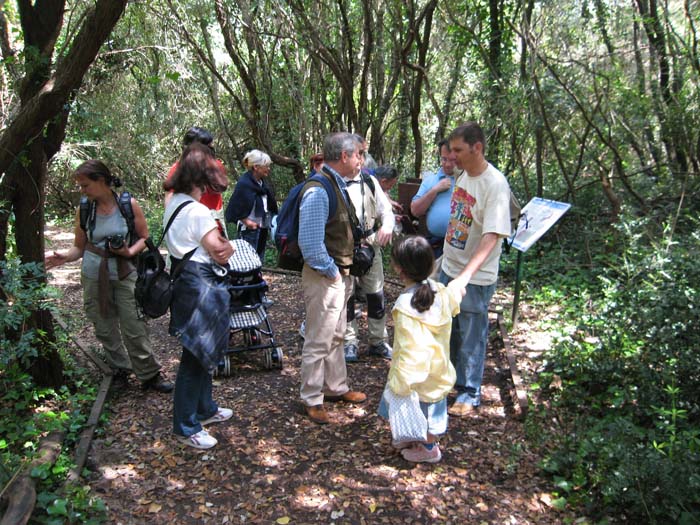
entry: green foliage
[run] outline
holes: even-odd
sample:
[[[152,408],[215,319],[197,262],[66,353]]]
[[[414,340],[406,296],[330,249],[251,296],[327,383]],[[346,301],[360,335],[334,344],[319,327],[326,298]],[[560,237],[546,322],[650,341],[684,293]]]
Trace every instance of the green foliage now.
[[[40,264],[32,263],[22,265],[16,258],[8,261],[0,261],[0,365],[10,368],[17,365],[26,368],[37,353],[34,344],[43,335],[28,327],[26,323],[32,312],[41,309],[51,309],[50,294],[42,280],[43,268]]]
[[[36,344],[42,335],[26,328],[26,323],[32,311],[41,308],[51,308],[52,293],[41,281],[42,267],[34,263],[22,265],[15,260],[0,263],[0,287],[2,291],[0,302],[0,466],[0,487],[4,487],[17,472],[22,469],[33,459],[41,438],[51,431],[65,431],[67,445],[75,443],[86,422],[96,391],[94,386],[82,379],[84,372],[70,367],[64,376],[71,382],[59,390],[37,387],[25,370],[30,359],[37,355]],[[30,475],[38,480],[38,503],[33,516],[33,523],[60,524],[103,523],[105,516],[104,503],[92,496],[86,487],[63,486],[68,472],[72,466],[70,457],[73,449],[65,445],[55,465],[44,464],[31,470]],[[58,342],[66,339],[59,334]],[[68,356],[63,359],[70,364]]]
[[[546,394],[563,427],[551,436],[553,451],[543,465],[558,485],[567,487],[563,497],[597,515],[621,515],[631,520],[655,523],[696,522],[700,512],[700,432],[700,318],[700,269],[694,260],[700,245],[696,227],[680,232],[658,227],[649,219],[628,218],[621,222],[617,232],[622,249],[614,265],[605,253],[599,260],[602,271],[586,282],[581,274],[552,297],[540,297],[561,304],[560,339],[547,357],[547,366],[539,378]],[[685,217],[690,225],[696,220]]]

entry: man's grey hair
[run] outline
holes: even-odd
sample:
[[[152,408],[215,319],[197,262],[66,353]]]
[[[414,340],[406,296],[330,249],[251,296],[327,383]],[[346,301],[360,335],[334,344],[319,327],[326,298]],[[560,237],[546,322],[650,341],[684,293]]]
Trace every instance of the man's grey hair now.
[[[336,132],[326,136],[324,140],[323,151],[324,161],[331,162],[340,160],[342,156],[342,152],[346,152],[349,157],[353,154],[358,146],[358,143],[353,134],[346,132]]]

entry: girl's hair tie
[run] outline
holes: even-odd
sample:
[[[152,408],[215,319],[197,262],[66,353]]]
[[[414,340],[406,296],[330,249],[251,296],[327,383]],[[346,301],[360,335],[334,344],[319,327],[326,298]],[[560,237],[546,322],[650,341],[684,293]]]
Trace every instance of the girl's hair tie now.
[[[422,280],[420,284],[422,284],[423,285],[428,284],[428,279],[423,279],[425,280]]]

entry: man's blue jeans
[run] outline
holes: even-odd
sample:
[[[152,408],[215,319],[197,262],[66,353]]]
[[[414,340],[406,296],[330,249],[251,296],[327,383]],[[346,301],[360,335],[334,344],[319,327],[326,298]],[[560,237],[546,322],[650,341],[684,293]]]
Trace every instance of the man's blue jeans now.
[[[460,313],[453,319],[450,343],[450,358],[456,370],[457,378],[455,388],[459,392],[455,402],[470,404],[476,406],[480,405],[481,389],[489,328],[488,313],[488,306],[496,287],[495,283],[491,285],[484,286],[469,284],[466,293],[460,305]],[[439,280],[442,284],[446,284],[452,279],[441,270]]]
[[[183,436],[189,436],[197,433],[202,430],[201,421],[213,416],[218,410],[217,404],[212,399],[212,376],[192,353],[184,347],[176,379],[174,397],[173,421],[174,425],[173,429],[175,434]]]

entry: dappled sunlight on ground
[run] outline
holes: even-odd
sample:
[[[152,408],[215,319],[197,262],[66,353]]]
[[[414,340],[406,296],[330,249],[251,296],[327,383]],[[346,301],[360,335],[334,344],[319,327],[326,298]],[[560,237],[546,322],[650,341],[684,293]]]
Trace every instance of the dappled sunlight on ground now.
[[[296,332],[304,315],[298,276],[265,272],[274,304],[269,311],[277,342],[285,354],[283,370],[264,370],[261,352],[250,351],[233,356],[230,376],[214,379],[214,396],[219,405],[234,410],[232,420],[207,427],[220,444],[203,452],[181,445],[172,435],[172,397],[143,391],[132,376],[127,387],[111,394],[105,413],[110,422],[100,428],[87,461],[91,473],[82,481],[109,505],[110,523],[172,525],[239,523],[305,523],[401,523],[417,525],[425,523],[503,523],[536,524],[560,523],[565,516],[546,504],[548,484],[540,476],[536,456],[525,443],[523,424],[515,418],[507,365],[498,346],[490,346],[484,381],[482,405],[477,415],[450,419],[448,433],[439,440],[444,459],[436,465],[407,463],[392,446],[388,423],[377,416],[376,409],[386,381],[389,362],[365,356],[366,346],[361,344],[360,362],[348,365],[349,387],[369,395],[365,404],[326,403],[332,423],[323,427],[310,422],[298,403],[301,341]],[[93,331],[82,311],[82,293],[79,283],[79,262],[53,270],[51,282],[62,290],[60,301],[73,332],[95,346]],[[168,315],[148,322],[154,348],[168,378],[174,380],[181,352],[178,342],[168,335]],[[52,234],[57,249],[70,247],[72,236]],[[97,371],[73,346],[69,351],[98,379]],[[391,302],[401,288],[388,284],[387,295]],[[514,338],[519,348],[537,348],[534,340],[523,343]],[[515,337],[533,337],[520,329]],[[366,326],[366,316],[359,320],[362,333]]]

